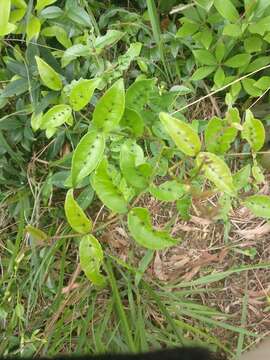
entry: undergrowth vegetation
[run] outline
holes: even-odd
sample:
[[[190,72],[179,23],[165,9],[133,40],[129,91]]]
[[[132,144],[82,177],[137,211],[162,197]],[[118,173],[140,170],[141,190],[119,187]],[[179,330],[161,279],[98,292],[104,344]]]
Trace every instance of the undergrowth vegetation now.
[[[0,2],[0,203],[0,270],[0,354],[54,354],[62,352],[142,351],[157,347],[193,343],[205,343],[224,354],[239,356],[245,347],[264,334],[264,329],[249,325],[249,274],[263,274],[270,268],[265,248],[261,257],[255,243],[243,248],[232,236],[232,213],[242,211],[247,218],[268,225],[270,214],[268,172],[270,164],[268,150],[270,67],[269,47],[270,39],[270,3],[263,0],[197,0],[192,2],[141,0],[127,2],[70,0],[6,0]],[[209,237],[204,238],[204,249],[210,258],[226,256],[230,259],[220,268],[207,260],[184,276],[166,277],[158,267],[164,267],[162,256],[175,253],[175,264],[182,250],[188,253],[186,237],[177,228],[187,229],[193,219],[200,219],[202,226],[208,221],[216,227],[214,248]],[[216,296],[230,286],[230,277],[246,279],[235,316],[215,303]],[[269,276],[264,275],[263,294],[260,298],[263,313],[269,317],[269,297],[264,287],[269,285]],[[220,248],[227,252],[220,256]]]

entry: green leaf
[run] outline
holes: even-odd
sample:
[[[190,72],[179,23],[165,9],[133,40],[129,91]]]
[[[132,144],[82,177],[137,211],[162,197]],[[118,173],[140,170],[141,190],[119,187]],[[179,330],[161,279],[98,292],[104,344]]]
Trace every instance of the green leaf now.
[[[257,52],[261,51],[261,50],[263,43],[262,39],[260,37],[256,36],[251,36],[244,40],[244,47],[246,52],[250,53]]]
[[[70,104],[75,111],[79,111],[85,107],[90,101],[92,97],[95,90],[99,84],[100,83],[100,79],[93,79],[89,80],[85,79],[82,79],[77,82],[77,84],[73,86],[71,91],[70,93],[69,100]]]
[[[267,219],[269,219],[270,217],[270,197],[266,195],[254,195],[249,197],[244,200],[244,204],[247,208],[251,210],[254,215]]]
[[[217,117],[213,117],[208,123],[205,132],[205,142],[207,151],[212,152],[218,154],[222,154],[226,153],[229,149],[232,143],[235,139],[237,135],[237,129],[233,127],[230,127],[226,121],[221,119]]]
[[[176,35],[176,37],[180,37],[181,38],[193,35],[199,28],[199,24],[196,23],[191,21],[191,20],[184,18],[183,19],[185,20],[183,24],[177,32]]]
[[[27,37],[27,41],[29,41],[34,38],[35,39],[37,39],[38,38],[41,26],[40,20],[36,17],[35,16],[31,16],[30,20],[27,23],[26,31]]]
[[[204,49],[199,49],[201,50],[194,50],[193,53],[196,60],[200,63],[204,65],[216,65],[216,59],[212,54],[211,52]]]
[[[131,210],[128,215],[128,228],[132,236],[136,241],[140,245],[146,248],[154,250],[159,250],[179,244],[176,239],[171,238],[168,232],[154,230],[152,226],[150,216],[148,210],[144,208],[137,207]]]
[[[98,240],[92,235],[86,235],[82,237],[80,242],[79,249],[80,265],[86,276],[94,285],[101,286],[105,286],[105,280],[104,276],[100,272],[100,268],[103,262],[103,251],[101,246]]]
[[[86,216],[84,212],[73,197],[73,189],[71,189],[67,192],[64,206],[65,210],[65,214],[68,222],[72,229],[77,232],[83,234],[89,233],[92,229],[92,221]]]
[[[213,38],[212,31],[210,29],[206,29],[206,30],[201,31],[194,35],[193,38],[197,41],[199,41],[206,49],[210,49],[209,48],[212,42]]]
[[[249,25],[248,29],[250,33],[254,34],[258,34],[262,36],[266,33],[264,32],[270,31],[270,16],[266,16],[266,17],[260,19],[253,23]]]
[[[225,74],[222,68],[223,67],[218,67],[217,71],[215,73],[214,77],[214,81],[215,85],[219,88],[223,86],[224,84],[225,78]]]
[[[118,187],[113,184],[113,182],[108,173],[108,165],[107,160],[103,159],[96,170],[91,179],[91,183],[99,198],[108,208],[114,212],[119,213],[125,213],[128,211],[127,206],[127,202]]]
[[[48,6],[56,2],[56,0],[37,0],[37,5],[36,3],[35,9],[38,11],[40,11],[47,6]]]
[[[126,106],[131,109],[135,110],[139,112],[143,110],[143,108],[148,102],[152,92],[153,92],[155,81],[154,79],[142,79],[144,80],[139,80],[134,82],[127,90],[126,95]]]
[[[44,241],[48,240],[48,235],[44,232],[38,228],[33,226],[29,224],[25,227],[25,231],[29,233],[35,240]]]
[[[225,65],[229,67],[236,68],[238,68],[247,65],[250,61],[251,57],[250,54],[246,54],[245,53],[241,54],[238,54],[234,56],[227,60],[226,59]]]
[[[160,120],[166,131],[170,136],[181,151],[187,155],[194,156],[200,151],[201,145],[200,139],[198,135],[190,125],[186,123],[163,112],[159,114]]]
[[[116,128],[120,121],[124,112],[125,104],[125,95],[124,84],[123,79],[120,79],[114,83],[112,87],[109,88],[101,98],[96,105],[93,115],[93,125],[105,132],[109,132],[115,128]]]
[[[103,133],[98,133],[94,130],[92,130],[82,137],[75,150],[72,159],[72,164],[71,168],[72,180],[73,188],[83,179],[94,171],[100,162],[103,156],[105,148],[105,137]]]
[[[9,18],[10,14],[11,2],[10,0],[4,0],[0,1],[0,12],[1,16],[0,27],[0,36],[3,36],[9,33]]]
[[[236,38],[241,36],[242,34],[241,26],[237,24],[227,24],[226,26],[225,24],[223,31],[223,35],[226,35],[232,37],[236,37]]]
[[[139,113],[136,110],[130,109],[126,107],[125,110],[124,114],[120,122],[120,126],[124,128],[125,127],[127,127],[136,137],[140,137],[143,135],[144,129],[144,123],[143,119]]]
[[[259,80],[254,83],[254,86],[261,90],[267,90],[270,86],[270,76],[262,76]]]
[[[239,18],[239,15],[237,10],[231,0],[225,0],[227,1],[221,0],[214,0],[214,5],[216,9],[220,14],[223,18],[232,22],[236,22]]]
[[[62,86],[62,83],[60,75],[49,65],[43,60],[40,57],[36,56],[35,57],[37,64],[39,74],[44,84],[49,88],[53,90],[61,90]]]
[[[240,190],[249,184],[250,176],[251,172],[251,168],[250,164],[248,164],[242,168],[236,173],[233,176],[233,181],[235,189],[238,191]]]
[[[182,220],[187,221],[190,219],[190,210],[192,203],[192,198],[191,194],[187,194],[180,198],[182,199],[177,200],[176,205],[178,212]]]
[[[148,165],[144,164],[144,158],[143,151],[139,145],[137,145],[135,141],[129,139],[121,145],[120,158],[120,167],[124,177],[126,179],[127,183],[136,188],[141,189],[145,188],[148,184],[148,178],[144,175],[143,171],[144,169],[143,165]]]
[[[72,46],[72,43],[67,34],[64,28],[61,27],[56,25],[52,25],[54,26],[50,26],[43,29],[41,33],[45,36],[48,37],[56,37],[56,38],[60,44],[61,44],[66,48],[68,48]]]
[[[212,73],[216,68],[216,66],[204,66],[199,68],[198,68],[193,74],[190,79],[190,80],[195,81],[201,80],[203,79]]]
[[[221,62],[224,57],[225,53],[225,46],[223,42],[221,41],[219,41],[216,46],[215,52],[215,56],[219,64]]]
[[[233,183],[233,179],[229,168],[225,162],[215,154],[207,152],[202,152],[198,154],[196,160],[197,166],[201,169],[205,177],[215,184],[216,187],[221,191],[229,194],[230,195],[235,196],[235,189]]]
[[[74,60],[79,57],[90,57],[91,53],[89,46],[80,44],[76,44],[72,46],[65,50],[62,57],[61,62],[62,67],[66,67],[68,64]]]
[[[56,128],[69,120],[69,119],[72,115],[72,110],[70,106],[68,105],[60,104],[54,106],[45,113],[42,118],[40,126],[41,129]]]
[[[252,167],[252,173],[253,177],[255,180],[256,184],[260,184],[265,183],[265,177],[263,173],[262,168],[256,164],[255,163]]]
[[[31,117],[31,126],[34,132],[38,130],[40,127],[42,122],[42,118],[43,114],[41,113],[37,114],[33,113]]]
[[[94,43],[94,47],[98,50],[100,50],[104,48],[112,45],[119,41],[125,34],[126,33],[116,30],[108,30],[106,34],[103,36],[101,36],[97,37]]]
[[[149,191],[153,196],[159,200],[164,201],[170,202],[175,201],[179,199],[187,192],[189,187],[186,185],[174,180],[170,181],[167,181],[158,186],[158,187],[153,185],[149,187]]]
[[[255,86],[256,82],[257,81],[251,78],[246,78],[240,81],[242,82],[243,87],[247,94],[254,97],[260,97],[258,96],[262,95],[263,91],[259,89],[259,88]]]
[[[265,130],[263,125],[261,121],[257,119],[255,119],[251,111],[250,110],[246,110],[246,114],[245,121],[243,125],[243,129],[241,134],[243,139],[247,140],[252,150],[256,152],[260,150],[263,146],[265,141]]]

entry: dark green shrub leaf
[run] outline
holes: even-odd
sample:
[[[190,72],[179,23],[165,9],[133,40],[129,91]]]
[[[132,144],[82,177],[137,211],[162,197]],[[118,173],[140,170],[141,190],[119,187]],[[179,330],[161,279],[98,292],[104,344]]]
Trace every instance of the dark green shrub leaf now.
[[[201,145],[200,139],[198,135],[190,125],[184,122],[165,113],[160,113],[159,118],[165,129],[180,150],[187,155],[194,156],[200,151]]]
[[[103,159],[96,170],[91,179],[91,183],[93,187],[101,201],[110,209],[114,212],[119,213],[125,213],[128,211],[127,206],[127,202],[123,195],[117,186],[114,185],[113,182],[108,173],[107,167],[108,167],[107,160]]]
[[[225,162],[220,158],[216,155],[208,152],[202,152],[198,154],[196,161],[198,166],[202,171],[205,177],[214,183],[217,188],[221,191],[233,196],[235,195],[235,189],[233,183],[233,179],[229,168]]]
[[[176,245],[178,242],[177,240],[172,238],[167,232],[154,230],[152,226],[150,216],[148,210],[144,208],[132,208],[128,215],[128,227],[131,234],[138,244],[146,248],[154,250],[159,250]]]
[[[61,77],[54,69],[38,56],[35,56],[39,74],[44,84],[45,85],[49,88],[53,90],[61,90],[62,86],[62,82]]]
[[[105,148],[105,137],[103,133],[97,133],[94,129],[82,137],[75,150],[72,159],[72,165],[71,170],[73,187],[80,183],[82,179],[89,175],[97,167],[103,156]]]
[[[79,249],[80,265],[86,276],[94,285],[101,286],[105,285],[105,280],[104,276],[100,272],[100,268],[103,262],[103,251],[101,246],[98,240],[92,235],[85,235],[80,242]]]
[[[265,140],[265,130],[263,125],[261,121],[257,119],[254,118],[253,115],[250,110],[247,110],[246,113],[245,121],[243,125],[242,136],[242,138],[247,140],[252,150],[256,152],[260,150],[264,144]]]
[[[109,88],[101,98],[96,105],[93,115],[93,124],[99,129],[105,132],[108,132],[114,129],[119,123],[121,119],[124,112],[125,104],[125,95],[124,84],[123,79],[119,79],[119,80],[115,82],[113,86]]]
[[[267,219],[269,219],[270,217],[270,197],[266,195],[254,195],[249,197],[244,200],[244,204],[247,208],[251,210],[254,215]]]
[[[73,189],[71,189],[66,193],[65,205],[64,205],[66,217],[69,224],[73,230],[79,233],[85,234],[90,232],[92,229],[92,221],[86,216],[84,212],[73,197]]]

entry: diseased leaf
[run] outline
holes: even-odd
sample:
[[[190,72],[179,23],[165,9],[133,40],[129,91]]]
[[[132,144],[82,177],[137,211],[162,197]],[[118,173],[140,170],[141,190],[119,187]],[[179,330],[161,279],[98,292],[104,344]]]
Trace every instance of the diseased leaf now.
[[[105,137],[103,133],[97,133],[94,129],[82,137],[75,150],[72,159],[72,165],[71,169],[73,188],[83,179],[94,171],[96,167],[97,167],[103,156],[105,148]]]
[[[60,76],[54,69],[38,56],[35,56],[39,74],[44,84],[49,88],[56,91],[61,90],[62,86],[62,81]]]
[[[211,152],[218,154],[222,154],[226,153],[229,149],[232,143],[235,139],[237,135],[237,129],[229,125],[226,121],[221,119],[217,117],[213,117],[208,123],[205,132],[205,139],[206,149]]]
[[[252,112],[249,110],[247,110],[246,113],[245,121],[243,125],[243,129],[241,134],[243,139],[246,139],[248,142],[253,151],[257,152],[258,151],[263,147],[265,140],[265,130],[263,125],[261,121],[257,119],[254,118]]]
[[[160,120],[164,127],[166,131],[170,136],[181,151],[187,155],[194,156],[200,151],[201,145],[200,139],[198,135],[190,125],[178,119],[173,117],[168,114],[162,112],[159,115]]]
[[[86,235],[82,237],[80,242],[79,249],[80,265],[86,276],[94,285],[101,286],[105,285],[105,278],[100,272],[100,268],[103,262],[103,251],[101,246],[98,240],[92,235]]]
[[[100,129],[105,132],[109,132],[115,128],[116,128],[120,121],[123,115],[125,106],[125,95],[124,84],[123,79],[120,79],[114,83],[112,87],[109,88],[101,98],[96,105],[93,115],[93,123],[96,128]]]
[[[42,120],[40,126],[41,129],[56,128],[69,120],[69,119],[72,114],[72,110],[70,106],[68,105],[60,104],[54,106],[50,109],[43,115]]]
[[[135,135],[133,136],[139,137],[143,135],[144,129],[144,122],[142,116],[135,110],[127,108],[125,108],[125,111],[120,123],[121,127],[126,127]]]
[[[98,79],[93,79],[89,80],[85,79],[80,79],[77,84],[72,87],[72,89],[70,93],[69,100],[70,104],[75,111],[79,111],[85,107],[90,101],[96,88],[100,82],[100,80]]]
[[[159,250],[176,245],[177,245],[179,241],[173,238],[165,231],[160,231],[153,229],[151,222],[150,216],[148,210],[144,208],[137,207],[132,209],[131,210],[128,215],[128,228],[132,236],[136,241],[140,245],[146,248],[154,250]]]
[[[153,91],[155,83],[155,79],[142,79],[144,80],[139,80],[134,82],[127,90],[126,95],[126,106],[131,109],[133,109],[139,112],[143,110],[144,106],[147,105],[148,102]]]
[[[188,186],[179,182],[175,180],[171,180],[173,181],[167,181],[158,186],[153,185],[149,187],[149,191],[154,197],[158,199],[158,200],[171,202],[180,199],[188,190]]]
[[[77,232],[83,234],[89,233],[92,229],[92,221],[86,216],[84,212],[73,197],[73,189],[71,189],[67,192],[64,206],[65,210],[65,214],[68,222],[72,229]]]
[[[233,175],[233,180],[234,186],[237,191],[242,189],[243,188],[248,185],[250,179],[251,169],[250,163],[242,168],[237,172]]]
[[[249,197],[244,200],[244,204],[247,208],[251,210],[254,215],[267,219],[269,219],[270,217],[270,197],[266,195],[254,195]]]
[[[198,154],[196,160],[197,166],[200,168],[206,178],[213,182],[217,188],[221,191],[229,194],[230,195],[235,196],[235,189],[233,183],[233,179],[229,168],[225,162],[215,154],[207,152],[202,152]]]
[[[97,194],[97,195],[104,204],[107,207],[114,212],[119,213],[125,213],[128,211],[127,206],[127,202],[118,187],[114,185],[114,184],[108,173],[108,168],[107,170],[108,164],[104,158],[100,163],[94,174],[92,175],[91,182],[92,185]]]

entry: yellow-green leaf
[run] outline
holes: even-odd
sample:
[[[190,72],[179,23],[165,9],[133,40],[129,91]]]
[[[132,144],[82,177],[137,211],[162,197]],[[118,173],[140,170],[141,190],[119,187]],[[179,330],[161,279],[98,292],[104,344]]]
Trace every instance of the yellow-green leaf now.
[[[103,133],[97,133],[94,129],[82,137],[73,154],[71,171],[72,175],[72,182],[74,187],[79,183],[87,176],[97,167],[103,156],[105,148],[105,137]]]
[[[79,249],[80,265],[86,276],[94,285],[101,286],[105,285],[105,280],[104,276],[100,272],[100,268],[103,262],[103,251],[101,246],[98,240],[92,235],[85,235],[80,242]]]
[[[52,4],[56,2],[58,0],[37,0],[37,5],[36,3],[35,9],[38,11],[40,11],[47,6]]]
[[[243,125],[242,136],[242,138],[247,140],[251,147],[253,151],[257,152],[258,151],[263,147],[265,140],[265,130],[263,125],[261,121],[257,119],[255,119],[251,111],[247,110],[246,112],[245,121]]]
[[[31,236],[37,240],[39,240],[43,241],[48,239],[48,235],[44,232],[38,228],[33,226],[29,224],[25,227],[25,231],[29,233]]]
[[[179,243],[179,241],[171,237],[168,232],[164,231],[160,231],[153,229],[151,222],[150,216],[148,210],[144,208],[137,207],[132,209],[131,210],[128,215],[128,227],[131,234],[138,244],[146,248],[154,250],[160,250],[169,247],[173,246]]]
[[[221,158],[216,155],[212,153],[206,152],[202,152],[198,154],[196,160],[197,166],[200,168],[206,178],[213,182],[217,188],[221,191],[233,196],[235,195],[235,188],[234,188],[232,175],[229,168],[225,162]]]
[[[61,77],[54,69],[38,56],[35,56],[35,57],[37,64],[39,74],[44,84],[45,85],[49,88],[53,90],[61,90],[62,86],[62,82]]]
[[[267,219],[269,219],[270,217],[270,196],[264,195],[254,195],[245,199],[244,204],[245,206],[251,210],[254,215]]]
[[[85,79],[81,79],[75,86],[73,86],[70,94],[69,99],[70,104],[75,111],[79,111],[87,105],[91,99],[94,92],[94,91],[100,82],[100,79],[93,79],[89,80]]]
[[[73,189],[71,189],[67,192],[64,206],[65,210],[66,217],[69,224],[72,228],[76,232],[84,234],[89,233],[92,229],[92,222],[86,215],[74,198],[73,195]]]
[[[42,120],[40,126],[41,129],[56,128],[64,123],[69,121],[69,120],[72,115],[72,110],[70,106],[68,105],[63,104],[59,104],[54,106],[50,109],[43,115]]]
[[[37,17],[33,16],[31,16],[31,17],[27,24],[26,31],[27,37],[27,41],[29,41],[33,39],[33,38],[37,39],[39,35],[41,25],[40,21]]]
[[[201,145],[200,139],[198,135],[190,125],[178,119],[173,117],[166,113],[163,112],[159,114],[160,120],[164,127],[166,131],[170,136],[173,140],[178,148],[185,154],[190,156],[194,156],[200,151]]]

